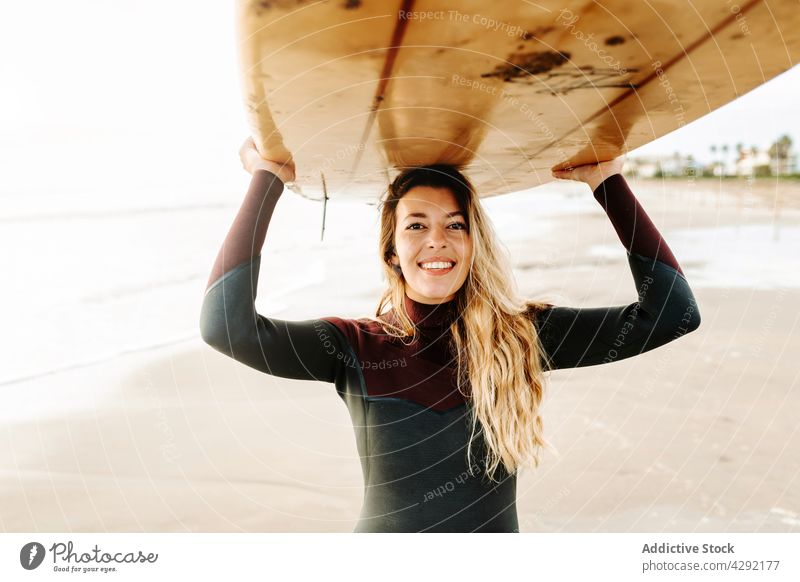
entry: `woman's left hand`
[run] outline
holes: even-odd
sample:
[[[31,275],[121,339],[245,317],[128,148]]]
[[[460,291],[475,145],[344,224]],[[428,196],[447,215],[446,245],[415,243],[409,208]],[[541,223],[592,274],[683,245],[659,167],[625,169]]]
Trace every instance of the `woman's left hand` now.
[[[557,170],[553,170],[552,174],[555,178],[573,180],[585,182],[589,185],[593,192],[605,179],[615,174],[621,174],[624,162],[624,157],[619,157],[612,160],[593,164],[585,164],[569,169]]]

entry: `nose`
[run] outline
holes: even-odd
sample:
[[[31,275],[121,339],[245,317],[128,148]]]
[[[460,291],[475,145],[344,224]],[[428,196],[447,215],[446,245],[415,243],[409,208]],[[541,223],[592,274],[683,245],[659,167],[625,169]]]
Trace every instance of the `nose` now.
[[[440,226],[435,226],[429,229],[428,246],[432,248],[435,247],[446,247],[446,233],[444,228]]]

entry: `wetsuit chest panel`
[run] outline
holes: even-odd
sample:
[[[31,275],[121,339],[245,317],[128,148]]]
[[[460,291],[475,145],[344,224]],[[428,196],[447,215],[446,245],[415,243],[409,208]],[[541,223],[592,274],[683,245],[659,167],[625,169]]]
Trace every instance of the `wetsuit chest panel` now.
[[[485,475],[482,460],[484,452],[478,436],[472,441],[472,475],[467,460],[467,445],[470,435],[469,407],[463,405],[446,413],[438,413],[402,399],[378,399],[367,404],[367,426],[370,454],[364,461],[370,465],[369,477],[358,531],[439,531],[518,531],[515,502],[516,492],[516,477],[501,470],[497,473],[498,482],[491,482]]]
[[[373,460],[381,459],[381,464],[387,466],[383,478],[402,479],[409,477],[410,473],[439,475],[439,465],[452,465],[455,460],[460,464],[466,464],[466,445],[470,434],[469,419],[469,409],[463,405],[444,413],[439,413],[402,399],[379,399],[367,403],[367,423],[370,440],[370,455]]]
[[[464,404],[465,398],[457,388],[456,365],[448,350],[447,337],[441,333],[427,333],[410,345],[406,345],[396,338],[388,336],[376,323],[330,317],[324,319],[337,327],[347,339],[358,360],[351,364],[360,369],[368,397],[372,399],[379,398],[393,398],[406,400],[438,412],[445,412]]]

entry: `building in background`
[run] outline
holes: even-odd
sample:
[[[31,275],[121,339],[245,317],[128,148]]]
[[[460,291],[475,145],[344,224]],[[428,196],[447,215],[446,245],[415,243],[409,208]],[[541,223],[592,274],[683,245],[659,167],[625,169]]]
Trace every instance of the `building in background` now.
[[[630,157],[626,159],[624,170],[627,175],[638,178],[651,178],[672,177],[689,176],[694,175],[697,170],[697,165],[692,155],[682,155],[678,151],[669,156]]]
[[[772,175],[770,170],[771,164],[771,159],[767,150],[760,150],[755,146],[748,149],[741,149],[735,163],[735,173],[730,175],[756,177],[764,177]]]

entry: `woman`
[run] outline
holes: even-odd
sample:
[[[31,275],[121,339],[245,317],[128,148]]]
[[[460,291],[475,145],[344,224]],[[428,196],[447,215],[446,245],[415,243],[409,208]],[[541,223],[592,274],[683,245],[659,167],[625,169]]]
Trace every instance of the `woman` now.
[[[215,349],[251,367],[276,376],[334,383],[352,418],[365,482],[364,503],[355,532],[435,531],[466,532],[519,532],[515,502],[517,469],[524,465],[537,466],[544,441],[540,411],[545,371],[614,362],[651,350],[697,328],[701,319],[693,294],[674,256],[625,183],[619,159],[553,173],[555,177],[586,182],[606,212],[627,253],[639,300],[629,305],[605,308],[572,308],[522,300],[515,291],[512,272],[472,186],[458,170],[444,166],[409,169],[396,177],[382,203],[379,250],[388,284],[374,318],[348,319],[329,317],[305,321],[284,321],[259,315],[254,308],[262,247],[270,217],[287,181],[294,180],[294,167],[262,160],[251,139],[240,150],[243,165],[253,176],[247,195],[215,262],[201,313],[201,337]]]

